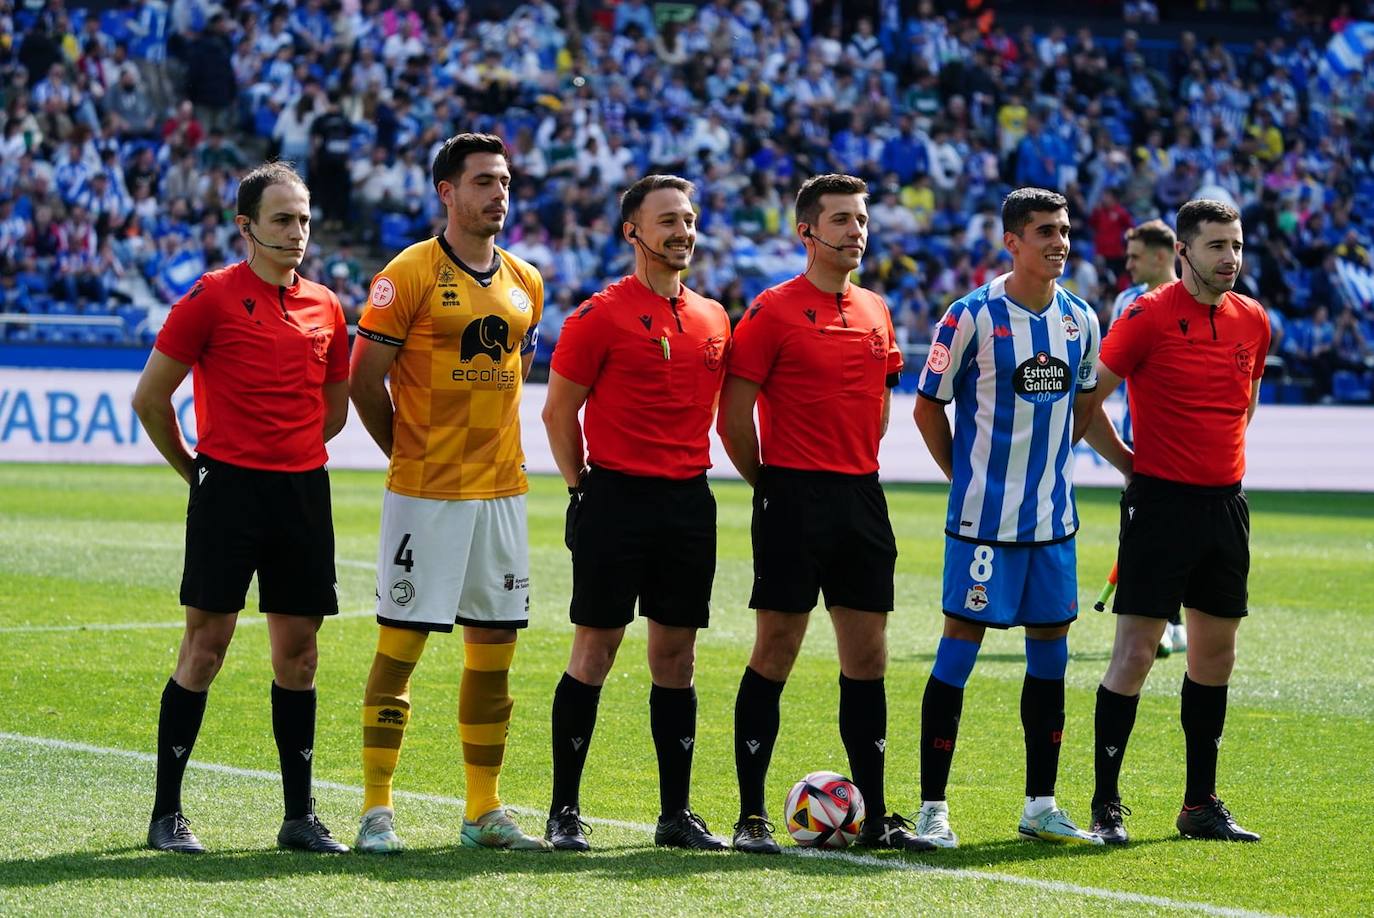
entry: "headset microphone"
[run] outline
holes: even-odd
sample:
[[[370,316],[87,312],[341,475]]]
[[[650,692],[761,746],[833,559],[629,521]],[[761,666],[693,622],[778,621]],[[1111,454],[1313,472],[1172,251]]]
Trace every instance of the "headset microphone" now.
[[[1206,279],[1193,265],[1187,251],[1187,246],[1180,254],[1182,258],[1187,263],[1193,276],[1200,284],[1204,285],[1216,295],[1220,296],[1227,292],[1228,288],[1217,286]]]
[[[629,238],[647,252],[655,255],[665,262],[669,260],[669,256],[665,253],[647,246],[637,234],[637,230],[633,225],[628,234]]]
[[[845,251],[847,247],[834,245],[817,236],[809,228],[804,231],[804,236],[835,251]]]
[[[250,226],[245,225],[244,230],[254,243],[260,246],[271,249],[284,251],[287,250],[292,250],[296,247],[288,246],[276,245],[264,242],[257,237],[252,231]]]

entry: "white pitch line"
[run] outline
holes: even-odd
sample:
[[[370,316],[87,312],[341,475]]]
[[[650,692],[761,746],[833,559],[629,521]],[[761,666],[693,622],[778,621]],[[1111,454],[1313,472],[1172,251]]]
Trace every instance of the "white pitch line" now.
[[[1272,914],[1199,902],[1171,899],[1166,897],[1084,886],[1060,881],[974,870],[938,867],[916,862],[841,851],[786,848],[785,855],[838,860],[866,867],[930,874],[961,881],[979,881],[1016,885],[1042,891],[1178,910],[1224,918],[1275,918]],[[145,763],[156,763],[156,756],[151,753],[0,731],[0,742],[19,743],[45,748],[122,758]],[[191,760],[186,767],[235,777],[279,781],[280,773]],[[443,805],[463,806],[463,798],[398,790],[393,792],[395,797]],[[655,825],[594,817],[583,817],[587,822],[648,834],[654,831]],[[362,795],[363,788],[338,782],[314,781],[315,787]],[[510,809],[522,815],[543,817],[544,809],[508,805]]]
[[[97,632],[154,629],[183,629],[186,621],[182,620],[163,620],[146,622],[98,623],[67,625],[27,625],[0,627],[0,634],[66,632],[81,632],[88,631]],[[369,608],[342,612],[326,617],[326,620],[351,619],[375,614],[375,606]],[[239,618],[236,628],[266,624],[266,616],[251,615]]]

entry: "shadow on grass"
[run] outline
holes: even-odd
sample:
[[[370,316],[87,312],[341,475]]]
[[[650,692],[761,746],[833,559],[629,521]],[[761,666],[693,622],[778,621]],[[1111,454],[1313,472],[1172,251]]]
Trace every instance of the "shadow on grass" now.
[[[1025,653],[1006,652],[1008,653],[998,653],[980,651],[977,658],[979,663],[1025,663]],[[1109,649],[1086,651],[1071,651],[1070,660],[1075,662],[1092,661],[1106,661],[1112,657]],[[890,654],[890,662],[934,662],[935,653],[923,652],[904,654]]]
[[[138,847],[56,854],[33,860],[0,862],[0,888],[38,887],[58,883],[104,880],[167,880],[182,883],[237,883],[290,877],[347,876],[379,881],[458,880],[494,873],[529,876],[562,875],[627,881],[668,879],[702,874],[755,873],[761,869],[807,877],[849,877],[928,868],[987,870],[1005,865],[1069,857],[1110,856],[1102,847],[1050,845],[1017,838],[965,845],[955,850],[916,854],[892,851],[803,852],[790,847],[783,856],[671,851],[646,845],[609,845],[590,854],[481,851],[451,845],[411,849],[397,855],[315,855],[269,849],[222,850],[200,855],[180,855],[154,852]],[[1134,841],[1132,848],[1167,839]]]

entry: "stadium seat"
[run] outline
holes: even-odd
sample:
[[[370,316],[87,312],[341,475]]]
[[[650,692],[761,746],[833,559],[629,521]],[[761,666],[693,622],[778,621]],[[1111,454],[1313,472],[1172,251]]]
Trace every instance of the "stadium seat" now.
[[[1341,370],[1334,373],[1332,379],[1332,394],[1335,401],[1340,403],[1351,404],[1367,403],[1371,401],[1371,373],[1357,373],[1346,370]]]

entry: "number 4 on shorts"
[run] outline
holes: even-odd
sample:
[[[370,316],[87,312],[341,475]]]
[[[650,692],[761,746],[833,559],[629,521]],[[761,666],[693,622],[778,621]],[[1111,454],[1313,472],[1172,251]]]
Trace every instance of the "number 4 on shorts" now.
[[[414,566],[413,551],[407,547],[411,538],[411,533],[405,533],[402,538],[393,558],[393,563],[398,566],[402,566],[408,574],[411,572]]]

